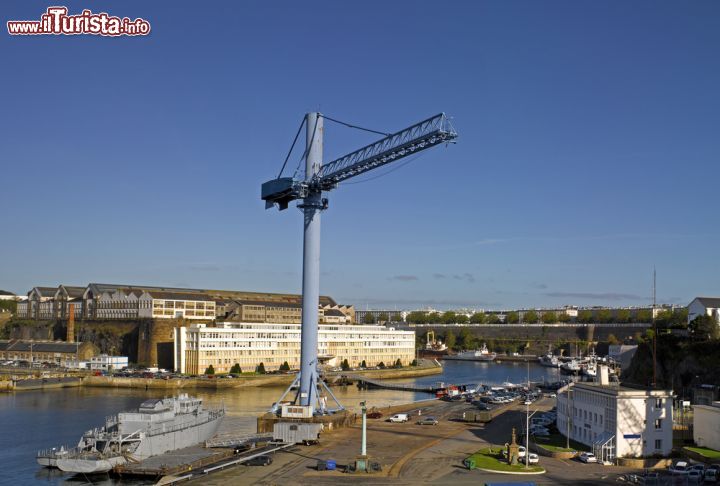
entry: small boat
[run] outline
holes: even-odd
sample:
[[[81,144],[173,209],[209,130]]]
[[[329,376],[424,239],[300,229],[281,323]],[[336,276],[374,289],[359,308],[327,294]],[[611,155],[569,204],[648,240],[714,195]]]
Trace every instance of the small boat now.
[[[69,450],[62,445],[59,449],[55,448],[44,450],[38,451],[36,458],[37,463],[42,466],[57,468],[57,460],[67,455]]]
[[[494,361],[497,355],[495,352],[490,352],[484,342],[480,350],[475,350],[463,351],[455,355],[448,355],[443,357],[443,359],[450,360],[479,361]]]
[[[543,356],[538,357],[539,364],[542,366],[549,367],[557,368],[560,366],[560,362],[557,357],[549,353]]]
[[[560,367],[561,372],[568,374],[572,374],[574,375],[579,373],[581,369],[580,364],[577,360],[573,359],[561,364]]]

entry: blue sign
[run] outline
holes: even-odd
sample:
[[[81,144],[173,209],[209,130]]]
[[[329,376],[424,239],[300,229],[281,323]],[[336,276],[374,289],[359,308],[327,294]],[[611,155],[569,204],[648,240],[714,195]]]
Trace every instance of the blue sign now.
[[[625,439],[640,439],[642,435],[638,434],[626,434],[622,436]]]

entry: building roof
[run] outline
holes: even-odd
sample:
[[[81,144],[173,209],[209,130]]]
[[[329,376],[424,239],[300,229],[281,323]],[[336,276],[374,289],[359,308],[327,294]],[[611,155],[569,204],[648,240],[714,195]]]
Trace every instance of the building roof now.
[[[325,309],[324,311],[324,315],[327,316],[333,316],[344,317],[345,315],[343,312],[338,309]]]
[[[73,286],[63,286],[65,285],[61,286],[64,288],[67,293],[69,298],[82,298],[86,289],[86,287]]]
[[[11,292],[3,290],[0,290],[0,296],[15,296],[15,294]]]
[[[720,297],[696,297],[696,299],[693,299],[699,301],[701,304],[707,308],[720,308]]]
[[[55,294],[57,290],[57,287],[35,287],[34,286],[33,291],[37,290],[41,297],[54,297]]]
[[[198,293],[187,293],[167,291],[151,291],[147,292],[155,299],[170,300],[202,301],[214,301],[214,299],[210,296]]]
[[[611,383],[608,385],[601,385],[600,383],[592,382],[577,382],[571,385],[577,389],[583,389],[613,395],[626,395],[633,394],[649,396],[669,396],[673,394],[671,390],[656,389],[624,383],[626,384]]]

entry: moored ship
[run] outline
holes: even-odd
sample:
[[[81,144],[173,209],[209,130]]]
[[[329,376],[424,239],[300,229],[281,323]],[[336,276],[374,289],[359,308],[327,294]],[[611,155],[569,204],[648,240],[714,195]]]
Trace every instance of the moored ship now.
[[[497,354],[494,352],[490,352],[484,342],[480,350],[463,351],[455,355],[448,355],[443,357],[443,359],[450,360],[482,361],[492,361],[496,358]]]
[[[130,461],[138,461],[170,451],[187,447],[203,442],[215,435],[225,413],[224,408],[213,410],[204,410],[201,399],[182,394],[177,397],[165,399],[152,399],[144,401],[136,411],[120,413],[106,419],[104,426],[87,431],[81,438],[76,448],[67,450],[63,448],[38,452],[37,463],[46,466],[55,466],[64,471],[84,474],[107,472],[120,465]]]

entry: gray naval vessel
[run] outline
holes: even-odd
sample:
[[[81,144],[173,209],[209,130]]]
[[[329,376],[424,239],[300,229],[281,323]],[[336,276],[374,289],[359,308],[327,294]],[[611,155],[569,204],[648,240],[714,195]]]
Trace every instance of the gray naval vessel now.
[[[108,472],[116,466],[131,461],[138,461],[170,451],[196,445],[214,436],[225,414],[224,407],[216,410],[204,410],[201,399],[182,394],[176,397],[164,399],[150,399],[143,402],[136,411],[124,412],[107,418],[104,426],[87,431],[81,438],[77,447],[69,449],[62,448],[37,452],[37,462],[41,465],[58,468],[67,472],[86,474]]]

